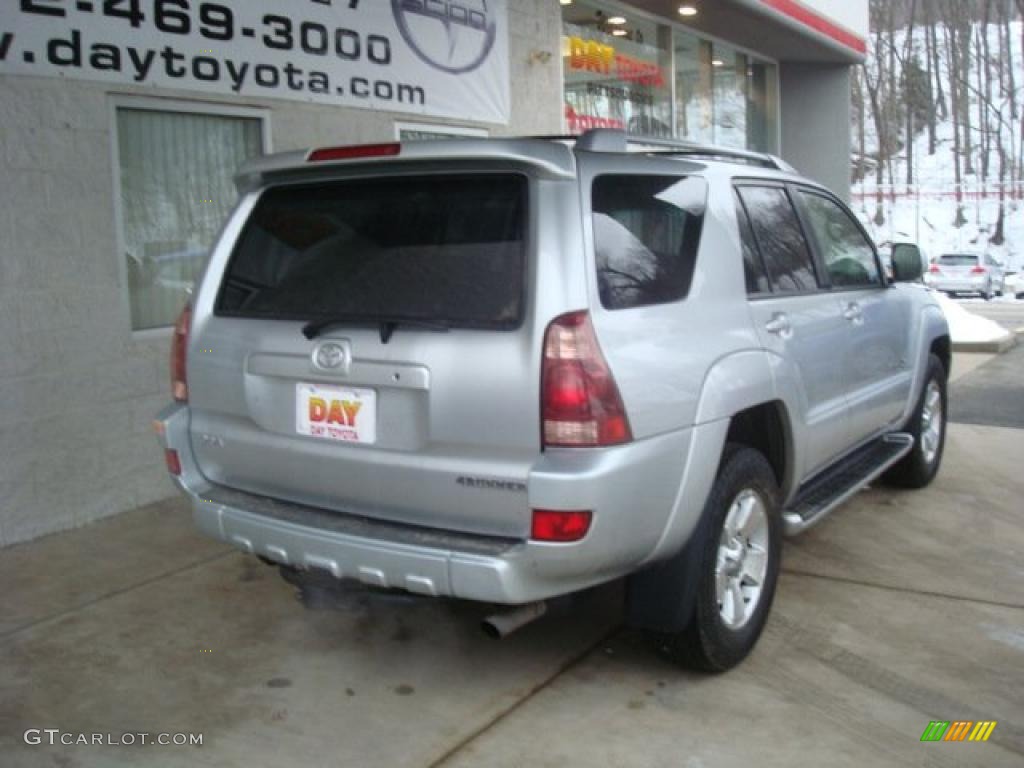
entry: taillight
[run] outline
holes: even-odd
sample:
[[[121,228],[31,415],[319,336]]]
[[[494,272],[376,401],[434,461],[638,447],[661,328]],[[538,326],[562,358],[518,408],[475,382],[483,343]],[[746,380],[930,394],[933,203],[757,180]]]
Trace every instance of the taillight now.
[[[988,270],[982,266],[973,266],[970,271],[971,274],[985,274]]]
[[[165,449],[165,462],[169,473],[175,476],[180,476],[182,472],[179,455],[176,450],[170,449]]]
[[[573,542],[581,540],[587,533],[591,523],[592,515],[591,511],[576,511],[532,510],[531,539],[539,541],[556,542]]]
[[[929,272],[935,274],[937,274],[941,272],[941,270],[939,266],[934,264],[929,267]]]
[[[401,143],[385,143],[323,148],[314,150],[307,156],[307,162],[315,162],[372,157],[394,156],[400,153]]]
[[[619,391],[597,341],[589,315],[585,310],[560,316],[552,321],[545,333],[542,374],[542,431],[544,446],[605,446],[632,441],[631,431]]]
[[[188,401],[188,390],[186,372],[186,357],[192,314],[191,304],[187,303],[182,310],[175,325],[171,347],[170,364],[172,396],[177,401],[184,402]]]

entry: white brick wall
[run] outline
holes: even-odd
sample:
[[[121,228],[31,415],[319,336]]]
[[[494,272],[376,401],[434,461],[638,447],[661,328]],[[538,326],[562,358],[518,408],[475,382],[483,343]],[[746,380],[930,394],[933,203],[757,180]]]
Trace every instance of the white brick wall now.
[[[99,519],[173,494],[160,453],[149,426],[152,416],[169,401],[167,366],[169,335],[132,334],[116,243],[111,138],[111,94],[165,96],[201,103],[209,98],[202,95],[45,78],[0,76],[0,547]],[[510,4],[511,40],[512,122],[507,126],[487,126],[493,135],[559,132],[562,126],[559,46],[560,10],[555,0],[518,0]],[[226,97],[216,101],[268,108],[275,151],[321,144],[392,140],[395,120],[425,120],[388,113]]]

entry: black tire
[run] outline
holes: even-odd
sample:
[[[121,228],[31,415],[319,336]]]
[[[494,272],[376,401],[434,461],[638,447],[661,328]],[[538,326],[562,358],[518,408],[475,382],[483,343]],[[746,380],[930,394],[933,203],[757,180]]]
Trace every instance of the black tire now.
[[[883,480],[890,485],[911,489],[923,488],[932,482],[940,467],[943,455],[947,423],[947,374],[941,361],[936,355],[932,354],[929,358],[926,376],[915,408],[903,430],[914,437],[914,445],[910,452],[884,474]],[[931,460],[922,440],[922,430],[927,397],[933,381],[938,388],[941,403],[940,428],[937,448]]]
[[[727,444],[716,479],[705,505],[704,514],[709,516],[705,542],[697,550],[701,559],[694,612],[685,629],[677,633],[655,635],[655,639],[663,653],[676,663],[686,667],[714,673],[723,672],[735,666],[748,656],[761,634],[773,599],[779,572],[782,540],[780,493],[772,467],[760,451],[741,445]],[[767,520],[767,565],[760,595],[752,612],[744,624],[736,629],[729,627],[723,618],[716,593],[716,573],[723,527],[732,504],[746,491],[753,491],[763,502]]]

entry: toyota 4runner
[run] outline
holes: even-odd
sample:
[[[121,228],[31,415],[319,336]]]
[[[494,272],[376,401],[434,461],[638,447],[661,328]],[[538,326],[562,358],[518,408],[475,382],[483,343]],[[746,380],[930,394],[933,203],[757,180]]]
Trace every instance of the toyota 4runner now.
[[[598,129],[578,138],[459,140],[331,148],[261,157],[239,173],[240,201],[228,220],[197,291],[176,326],[172,353],[173,403],[156,422],[171,474],[191,501],[201,531],[293,571],[313,570],[383,588],[521,607],[517,617],[534,617],[543,601],[628,576],[626,616],[632,625],[653,631],[669,654],[707,670],[725,670],[746,657],[763,629],[778,578],[782,535],[801,533],[875,478],[915,489],[929,483],[939,468],[944,443],[950,338],[942,312],[921,284],[921,261],[912,246],[894,255],[894,280],[887,279],[870,238],[840,199],[771,156],[690,144],[630,139],[620,132]]]

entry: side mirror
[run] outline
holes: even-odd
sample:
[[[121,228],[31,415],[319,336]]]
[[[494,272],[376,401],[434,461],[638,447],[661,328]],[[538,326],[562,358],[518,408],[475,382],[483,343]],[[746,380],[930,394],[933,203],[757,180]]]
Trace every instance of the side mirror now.
[[[923,262],[920,249],[916,245],[907,243],[899,243],[892,246],[891,259],[894,282],[913,282],[921,279],[923,272]]]

